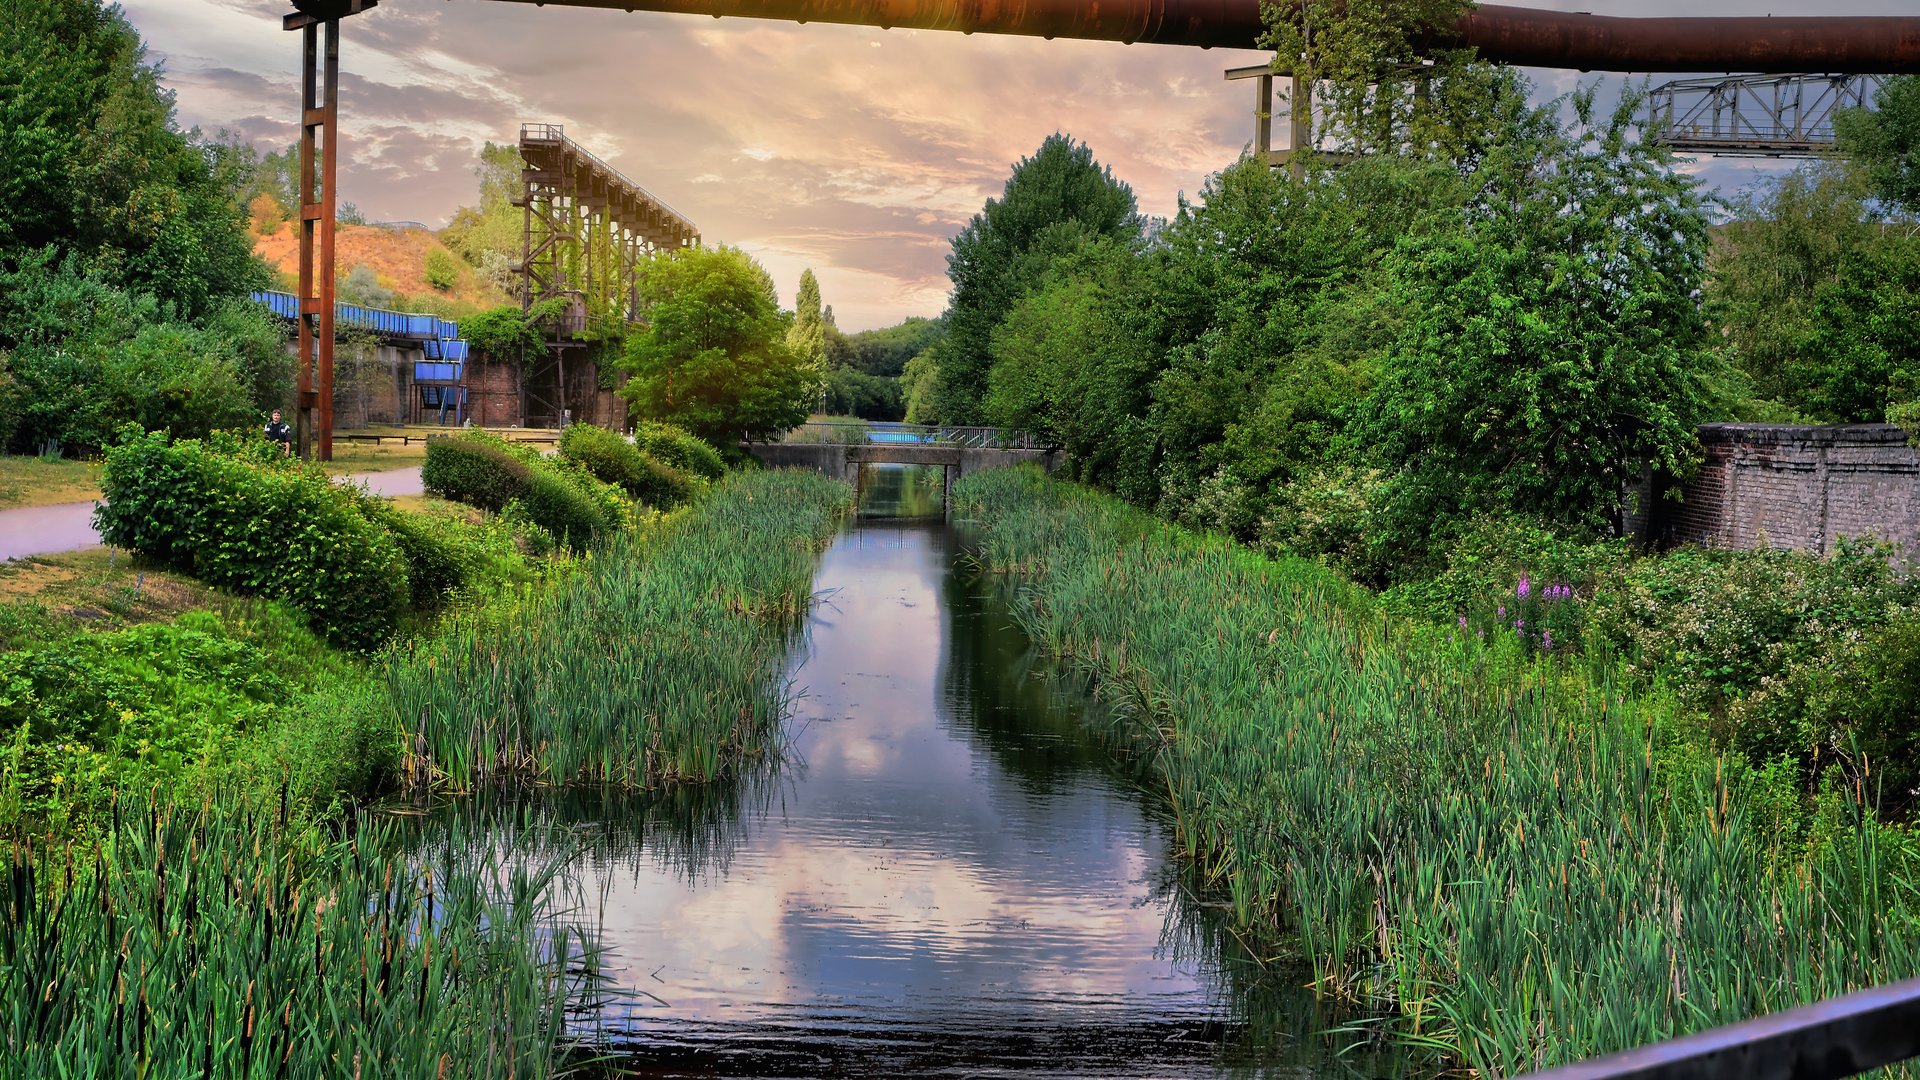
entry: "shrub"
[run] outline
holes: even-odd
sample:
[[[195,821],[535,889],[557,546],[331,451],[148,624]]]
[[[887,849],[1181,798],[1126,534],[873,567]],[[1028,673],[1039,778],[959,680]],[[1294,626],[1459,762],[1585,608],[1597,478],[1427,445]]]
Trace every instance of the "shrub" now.
[[[636,444],[648,455],[666,464],[710,480],[716,480],[725,473],[725,463],[719,452],[709,443],[674,425],[656,422],[637,424],[635,435]]]
[[[532,471],[526,464],[508,453],[502,441],[470,433],[455,437],[429,441],[422,473],[423,485],[429,494],[499,512],[509,501],[524,498],[530,486]]]
[[[471,431],[456,437],[430,443],[422,478],[429,493],[496,511],[505,511],[509,505],[517,506],[525,517],[571,547],[584,547],[600,534],[618,528],[630,510],[619,489],[600,480],[575,463],[545,457],[530,445],[511,443],[485,432]]]
[[[361,648],[372,647],[389,636],[410,595],[406,564],[395,540],[362,511],[358,494],[336,487],[320,468],[275,459],[264,445],[244,445],[228,436],[171,443],[164,434],[133,434],[107,452],[101,483],[105,502],[95,514],[103,539],[215,585],[286,601],[305,612],[322,635],[338,643]]]
[[[617,527],[619,518],[607,505],[582,489],[581,485],[556,472],[534,472],[528,492],[522,501],[531,519],[540,525],[569,547],[578,548],[589,546],[596,537]]]
[[[430,609],[442,603],[448,595],[469,583],[482,557],[456,521],[398,510],[383,503],[375,503],[374,518],[396,542],[406,563],[412,606],[417,609]]]
[[[450,291],[458,281],[458,264],[452,255],[444,249],[436,248],[427,252],[424,261],[423,271],[426,282],[434,289],[441,292]]]
[[[689,500],[700,483],[691,473],[663,462],[645,452],[636,444],[613,432],[587,424],[573,424],[563,433],[560,445],[562,455],[600,480],[617,486],[647,505],[668,509]]]

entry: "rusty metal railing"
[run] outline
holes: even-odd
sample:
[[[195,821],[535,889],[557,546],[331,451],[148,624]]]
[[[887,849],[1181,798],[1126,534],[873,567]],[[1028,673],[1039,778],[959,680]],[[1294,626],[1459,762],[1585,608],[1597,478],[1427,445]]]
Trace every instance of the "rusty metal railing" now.
[[[1834,1080],[1920,1057],[1920,977],[1865,990],[1601,1058],[1532,1074],[1522,1080]]]

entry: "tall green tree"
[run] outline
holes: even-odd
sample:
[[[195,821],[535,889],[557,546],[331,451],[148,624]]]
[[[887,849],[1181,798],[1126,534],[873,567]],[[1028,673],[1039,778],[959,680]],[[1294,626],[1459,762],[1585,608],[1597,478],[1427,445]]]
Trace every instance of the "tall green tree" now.
[[[181,131],[175,122],[172,95],[161,87],[159,68],[146,62],[143,44],[118,8],[95,0],[7,0],[0,4],[0,263],[17,266],[28,253],[52,247],[114,285],[151,294],[172,312],[194,319],[267,280],[264,267],[254,258],[244,210],[235,194],[244,182],[229,148]]]
[[[640,299],[645,328],[629,340],[623,365],[632,377],[622,392],[637,418],[668,420],[715,444],[777,435],[803,422],[819,392],[821,371],[790,349],[772,278],[761,266],[738,248],[695,248],[658,256],[644,265],[640,277]]]
[[[945,319],[947,334],[934,348],[937,377],[931,406],[941,422],[978,424],[984,417],[982,398],[992,360],[992,332],[1020,296],[1043,279],[1053,260],[1100,236],[1138,240],[1143,226],[1132,190],[1096,161],[1089,146],[1058,132],[1047,137],[1033,155],[1017,162],[1000,198],[991,200],[953,240],[948,262],[953,288]]]
[[[1473,199],[1402,241],[1390,259],[1391,301],[1408,319],[1383,360],[1382,377],[1353,436],[1368,458],[1393,475],[1394,512],[1380,539],[1414,554],[1444,540],[1447,524],[1493,508],[1519,511],[1581,531],[1606,532],[1628,485],[1649,466],[1685,472],[1696,447],[1693,426],[1703,417],[1708,359],[1699,299],[1709,232],[1706,203],[1692,179],[1676,171],[1670,151],[1635,138],[1631,94],[1608,119],[1596,119],[1591,90],[1571,99],[1577,121],[1567,130],[1550,121],[1549,109],[1513,118],[1513,137],[1495,150],[1472,176]]]
[[[824,374],[827,361],[826,326],[822,316],[820,287],[812,269],[805,269],[802,274],[796,296],[794,318],[786,337],[788,348],[803,362],[813,366]]]
[[[1876,204],[1869,173],[1856,162],[1840,159],[1810,164],[1747,193],[1734,204],[1736,218],[1723,228],[1713,253],[1705,298],[1720,352],[1743,375],[1745,392],[1755,400],[1743,412],[1756,418],[1820,422],[1880,421],[1890,399],[1912,397],[1920,365],[1909,314],[1920,307],[1920,288],[1912,268],[1920,259],[1920,243],[1907,223],[1889,218],[1885,204]]]
[[[1836,117],[1835,126],[1840,152],[1863,168],[1878,197],[1910,214],[1920,215],[1920,76],[1910,75],[1886,79],[1876,93],[1874,110],[1846,110]]]

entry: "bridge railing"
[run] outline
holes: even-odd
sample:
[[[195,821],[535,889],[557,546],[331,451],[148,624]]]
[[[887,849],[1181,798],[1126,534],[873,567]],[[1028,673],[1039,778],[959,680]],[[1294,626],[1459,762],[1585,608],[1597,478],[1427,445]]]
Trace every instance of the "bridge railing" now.
[[[923,425],[887,422],[840,421],[813,421],[801,425],[774,442],[828,445],[919,445],[941,447],[1023,450],[1049,450],[1054,448],[1050,442],[1024,430],[954,425]]]
[[[1831,1080],[1920,1057],[1920,977],[1851,993],[1804,1006],[1584,1062],[1531,1074],[1521,1080]]]

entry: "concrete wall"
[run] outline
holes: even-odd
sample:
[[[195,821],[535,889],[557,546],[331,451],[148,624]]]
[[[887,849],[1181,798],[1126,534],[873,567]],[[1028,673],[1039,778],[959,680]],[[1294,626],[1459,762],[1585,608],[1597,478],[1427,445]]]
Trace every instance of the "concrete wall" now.
[[[1661,538],[1668,544],[1688,542],[1735,548],[1769,546],[1829,553],[1839,537],[1872,536],[1901,545],[1909,555],[1920,555],[1920,451],[1908,446],[1906,431],[1887,425],[1844,425],[1818,426],[1715,424],[1699,429],[1706,461],[1678,504],[1664,503],[1659,508]]]
[[[892,463],[942,466],[954,470],[954,477],[963,476],[976,471],[1028,462],[1038,463],[1050,473],[1059,467],[1062,458],[1058,451],[979,449],[951,447],[877,444],[850,446],[797,443],[758,444],[744,442],[741,446],[765,466],[809,469],[852,483],[857,483],[860,464],[867,463]]]

